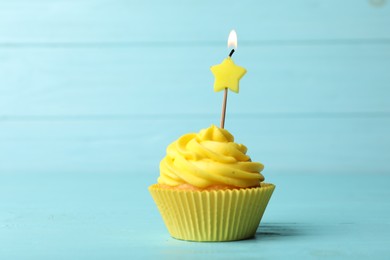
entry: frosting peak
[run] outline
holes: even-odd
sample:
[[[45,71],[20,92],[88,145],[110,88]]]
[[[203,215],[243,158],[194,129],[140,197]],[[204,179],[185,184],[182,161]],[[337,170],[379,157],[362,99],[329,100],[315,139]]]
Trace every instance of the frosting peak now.
[[[246,155],[247,149],[245,145],[234,143],[234,137],[226,130],[212,125],[208,128],[202,130],[198,133],[190,133],[182,136],[167,147],[167,154],[160,164],[160,176],[157,183],[173,186],[177,186],[183,184],[188,184],[200,188],[204,188],[214,185],[224,185],[242,188],[259,186],[264,177],[260,173],[264,167],[261,163],[251,161],[250,157]]]

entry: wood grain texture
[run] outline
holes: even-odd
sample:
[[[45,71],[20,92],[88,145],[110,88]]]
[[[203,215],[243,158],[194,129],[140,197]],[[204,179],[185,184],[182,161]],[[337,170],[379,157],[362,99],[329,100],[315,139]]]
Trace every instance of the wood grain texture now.
[[[0,172],[7,173],[40,172],[51,173],[104,173],[111,174],[123,172],[136,176],[139,169],[148,172],[148,176],[143,176],[151,182],[158,176],[159,162],[164,156],[167,145],[183,134],[197,131],[219,121],[219,117],[146,117],[122,119],[98,120],[39,121],[16,121],[2,122],[0,140],[2,147],[0,151]],[[249,154],[252,158],[265,164],[265,175],[272,179],[273,174],[284,173],[299,174],[304,173],[321,174],[357,174],[390,173],[390,167],[388,163],[390,151],[390,118],[270,118],[233,116],[227,119],[226,128],[234,134],[237,142],[247,145]]]
[[[115,116],[143,114],[219,114],[223,93],[214,93],[212,89],[213,79],[210,66],[219,63],[227,55],[223,46],[185,47],[137,47],[117,48],[57,48],[53,49],[19,48],[0,49],[0,115],[9,117],[16,116]],[[332,46],[242,46],[237,52],[235,59],[236,63],[246,67],[249,73],[241,80],[240,94],[229,94],[228,113],[247,114],[290,114],[309,113],[313,114],[330,113],[390,113],[389,93],[388,88],[390,80],[390,44],[364,45],[341,45]]]
[[[225,43],[225,38],[231,28],[236,28],[241,38],[252,41],[275,40],[317,40],[352,39],[389,39],[388,25],[390,21],[388,4],[372,4],[379,1],[339,1],[335,0],[327,1],[312,0],[286,1],[262,1],[248,0],[236,2],[216,1],[142,1],[129,1],[121,0],[109,1],[105,0],[95,1],[61,1],[37,0],[33,1],[15,0],[15,1],[0,1],[0,24],[7,25],[0,27],[0,42],[4,44],[49,43],[130,42],[213,42]]]
[[[49,173],[0,175],[0,256],[5,259],[103,259],[149,259],[153,258],[170,259],[174,258],[197,259],[257,259],[261,258],[282,259],[288,258],[301,259],[367,259],[367,256],[376,259],[387,259],[390,255],[388,247],[390,224],[389,200],[390,192],[388,186],[390,175],[370,174],[369,181],[366,174],[343,175],[341,171],[337,176],[327,174],[297,174],[285,173],[273,177],[276,188],[254,239],[225,243],[197,243],[181,241],[170,238],[166,229],[147,189],[150,184],[146,177],[149,172],[137,167],[137,179],[131,173],[113,174],[81,174]]]

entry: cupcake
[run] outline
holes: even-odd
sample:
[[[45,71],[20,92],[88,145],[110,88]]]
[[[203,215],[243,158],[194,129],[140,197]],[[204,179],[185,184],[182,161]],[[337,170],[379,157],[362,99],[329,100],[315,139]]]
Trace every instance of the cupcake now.
[[[226,130],[213,125],[196,133],[185,134],[168,146],[166,155],[160,163],[160,175],[158,179],[158,183],[150,186],[149,190],[161,214],[165,224],[171,236],[176,239],[192,241],[227,241],[247,239],[254,236],[267,205],[275,187],[273,184],[264,183],[264,178],[261,172],[264,167],[261,163],[255,162],[246,154],[247,150],[246,145],[234,143],[234,137]]]

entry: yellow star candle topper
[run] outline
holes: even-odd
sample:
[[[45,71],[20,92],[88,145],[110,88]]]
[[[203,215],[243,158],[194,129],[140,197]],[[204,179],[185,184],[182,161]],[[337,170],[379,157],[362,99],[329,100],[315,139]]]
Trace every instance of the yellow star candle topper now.
[[[236,93],[239,93],[239,80],[246,74],[246,69],[242,67],[235,65],[232,59],[229,57],[225,59],[221,64],[212,66],[211,70],[215,78],[214,87],[214,91],[217,92],[223,90],[227,88],[231,90]]]
[[[228,48],[233,47],[230,53],[228,58],[224,59],[222,63],[211,67],[211,71],[215,77],[214,88],[215,93],[224,89],[224,94],[222,107],[221,120],[221,128],[224,128],[225,120],[227,99],[228,93],[228,89],[232,90],[233,92],[238,93],[239,91],[239,80],[243,77],[246,72],[245,68],[235,65],[231,57],[235,51],[235,48],[237,48],[237,36],[236,31],[232,30],[229,35],[228,42]]]

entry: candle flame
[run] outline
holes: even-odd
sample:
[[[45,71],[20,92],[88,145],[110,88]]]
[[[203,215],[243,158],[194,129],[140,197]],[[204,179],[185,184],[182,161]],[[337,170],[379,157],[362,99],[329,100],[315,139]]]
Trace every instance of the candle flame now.
[[[235,30],[231,30],[231,31],[228,38],[228,48],[230,48],[230,47],[234,49],[237,48],[237,35]]]

